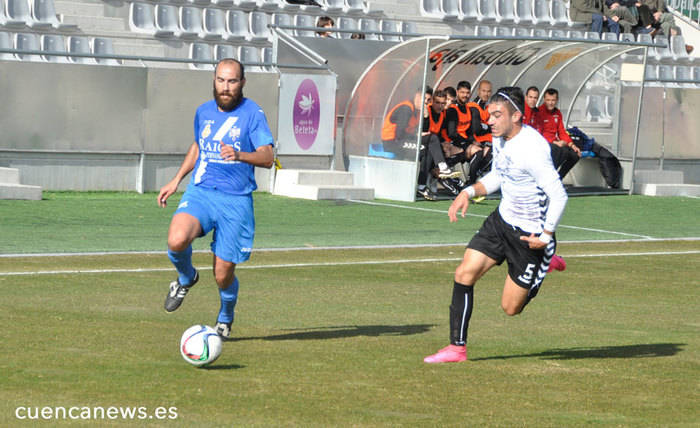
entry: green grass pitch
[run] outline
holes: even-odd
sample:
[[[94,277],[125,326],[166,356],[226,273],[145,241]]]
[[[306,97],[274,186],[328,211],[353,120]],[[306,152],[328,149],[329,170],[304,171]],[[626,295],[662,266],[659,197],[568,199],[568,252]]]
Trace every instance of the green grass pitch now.
[[[277,248],[273,251],[258,251],[237,272],[242,283],[232,341],[224,343],[222,356],[208,368],[194,368],[183,361],[178,349],[180,335],[189,325],[215,322],[219,299],[211,274],[211,254],[197,251],[194,260],[204,275],[177,312],[168,315],[161,308],[173,271],[163,251],[171,209],[155,209],[155,195],[48,193],[42,202],[0,201],[0,254],[36,254],[0,258],[0,317],[4,358],[0,359],[0,426],[46,425],[259,426],[689,426],[700,426],[700,280],[700,239],[700,228],[700,200],[687,198],[606,197],[571,198],[559,232],[559,253],[568,261],[568,271],[549,274],[538,296],[522,315],[508,318],[499,307],[506,267],[494,268],[478,284],[469,336],[468,363],[428,366],[421,359],[446,344],[452,276],[465,244],[497,201],[471,207],[473,215],[451,226],[446,217],[448,202],[380,205],[303,201],[256,194],[257,248]],[[17,408],[107,408],[145,407],[145,418],[17,420]],[[122,254],[45,255],[95,251],[126,251]],[[398,247],[333,249],[323,247],[389,245]],[[163,420],[153,417],[157,407],[172,409]],[[203,238],[196,248],[207,249],[209,238]],[[455,244],[416,247],[412,244]]]

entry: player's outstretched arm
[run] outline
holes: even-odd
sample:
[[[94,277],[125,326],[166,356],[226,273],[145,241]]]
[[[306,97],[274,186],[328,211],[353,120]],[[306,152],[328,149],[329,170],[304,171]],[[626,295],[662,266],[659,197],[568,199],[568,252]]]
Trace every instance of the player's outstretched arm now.
[[[448,216],[451,222],[456,222],[458,212],[464,218],[468,209],[470,198],[487,195],[487,189],[479,180],[477,183],[462,190],[452,203],[448,211]],[[471,194],[472,190],[474,194]]]
[[[176,192],[179,185],[182,180],[194,167],[199,154],[199,149],[198,145],[195,141],[188,151],[182,164],[175,177],[171,181],[161,188],[157,200],[159,206],[166,207],[168,198],[174,193]]]
[[[274,163],[274,153],[272,145],[264,145],[257,148],[255,152],[234,151],[234,147],[222,144],[221,149],[221,155],[224,160],[231,161],[238,161],[245,162],[258,167],[271,168]]]

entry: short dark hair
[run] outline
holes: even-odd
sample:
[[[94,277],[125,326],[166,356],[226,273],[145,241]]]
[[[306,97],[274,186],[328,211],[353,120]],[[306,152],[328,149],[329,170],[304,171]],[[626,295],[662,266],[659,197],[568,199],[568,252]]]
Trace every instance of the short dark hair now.
[[[428,94],[432,96],[433,94],[433,88],[429,86],[426,86],[425,90],[425,94]]]
[[[245,79],[245,75],[244,66],[240,61],[234,58],[222,58],[216,65],[215,70],[214,68],[215,74],[218,67],[221,64],[237,64],[240,68],[241,73],[240,74],[240,78],[241,80]]]
[[[458,81],[457,90],[464,88],[471,90],[472,86],[471,86],[470,82],[464,80],[459,82]]]
[[[449,97],[455,98],[456,96],[456,91],[454,87],[450,86],[449,86],[445,88],[444,89],[445,94],[451,96]]]
[[[334,19],[328,16],[322,16],[317,19],[316,27],[323,27],[328,24],[334,25]]]
[[[531,91],[534,91],[538,93],[540,92],[537,86],[529,86],[525,92],[525,94],[527,94]]]
[[[432,95],[433,95],[433,98],[440,97],[446,97],[446,91],[444,90],[435,90]]]
[[[523,114],[525,106],[523,91],[518,87],[502,87],[497,90],[495,94],[491,98],[489,103],[504,103],[511,115],[516,111],[518,111]]]
[[[549,88],[544,91],[545,95],[551,95],[549,96],[556,95],[558,99],[559,94],[557,89],[553,88]]]

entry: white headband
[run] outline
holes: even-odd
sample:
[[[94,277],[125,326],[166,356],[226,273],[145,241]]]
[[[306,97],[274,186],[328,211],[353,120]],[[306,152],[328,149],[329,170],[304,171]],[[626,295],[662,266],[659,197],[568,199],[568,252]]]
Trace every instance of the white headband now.
[[[496,96],[497,95],[499,95],[507,99],[516,109],[516,110],[522,114],[524,114],[523,113],[519,107],[514,102],[509,96],[502,92],[497,92]]]

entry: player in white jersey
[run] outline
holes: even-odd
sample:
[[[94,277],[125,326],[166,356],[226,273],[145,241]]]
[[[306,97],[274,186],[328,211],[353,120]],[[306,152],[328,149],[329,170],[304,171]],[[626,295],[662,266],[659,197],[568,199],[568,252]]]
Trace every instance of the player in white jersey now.
[[[502,196],[499,206],[486,220],[468,245],[462,262],[456,270],[450,312],[450,345],[425,358],[426,363],[460,362],[467,359],[466,347],[468,326],[474,303],[473,285],[489,270],[507,260],[508,268],[501,303],[505,313],[512,316],[520,313],[528,302],[535,297],[546,274],[556,246],[554,232],[566,205],[567,195],[551,160],[549,143],[536,131],[528,125],[523,125],[524,97],[521,88],[507,87],[498,90],[491,99],[488,108],[493,138],[493,159],[492,170],[473,185],[463,190],[449,208],[448,215],[451,222],[456,222],[458,213],[464,217],[472,197],[486,195],[500,189]]]

